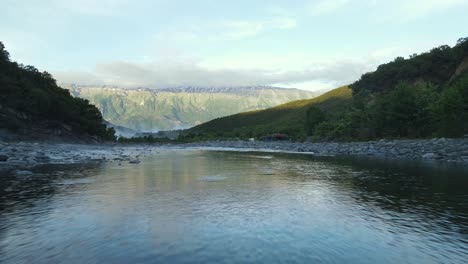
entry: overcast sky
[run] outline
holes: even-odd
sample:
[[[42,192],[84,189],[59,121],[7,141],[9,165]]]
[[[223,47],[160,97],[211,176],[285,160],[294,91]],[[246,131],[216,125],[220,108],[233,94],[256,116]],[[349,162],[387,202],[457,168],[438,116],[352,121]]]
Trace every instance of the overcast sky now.
[[[443,44],[454,45],[459,37],[468,37],[468,0],[264,0],[73,0],[2,0],[0,11],[0,39],[10,52],[13,60],[52,72],[59,82],[82,84],[109,84],[121,86],[144,86],[155,88],[186,85],[208,86],[273,85],[314,90],[333,87],[350,83],[359,78],[362,73],[375,69],[376,65],[403,56],[422,52]]]

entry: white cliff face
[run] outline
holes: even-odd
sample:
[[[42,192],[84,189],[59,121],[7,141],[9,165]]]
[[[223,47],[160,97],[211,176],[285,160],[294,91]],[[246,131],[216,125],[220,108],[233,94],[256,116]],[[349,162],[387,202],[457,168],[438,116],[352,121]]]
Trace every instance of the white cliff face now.
[[[115,125],[129,128],[141,132],[168,130],[187,128],[217,118],[242,112],[269,108],[290,101],[315,97],[319,93],[309,91],[262,86],[236,87],[198,87],[194,86],[159,89],[153,89],[140,87],[136,88],[121,88],[113,86],[94,86],[62,85],[62,87],[69,89],[72,95],[86,99],[97,106],[102,112],[104,119]]]

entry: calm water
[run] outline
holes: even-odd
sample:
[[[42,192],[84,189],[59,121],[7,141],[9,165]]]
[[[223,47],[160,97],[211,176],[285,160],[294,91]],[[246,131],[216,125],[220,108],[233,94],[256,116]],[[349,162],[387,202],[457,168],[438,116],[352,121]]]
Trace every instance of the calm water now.
[[[137,165],[109,163],[71,170],[43,171],[31,176],[3,176],[0,185],[0,263],[305,263],[468,263],[468,173],[466,169],[370,160],[357,160],[260,153],[235,153],[195,150],[165,150]]]

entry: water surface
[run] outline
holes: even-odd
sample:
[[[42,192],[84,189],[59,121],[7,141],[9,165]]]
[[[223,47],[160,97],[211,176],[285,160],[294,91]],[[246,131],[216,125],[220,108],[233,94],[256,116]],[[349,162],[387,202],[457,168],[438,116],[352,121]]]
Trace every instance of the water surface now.
[[[242,153],[198,150],[165,150],[136,164],[109,162],[92,166],[75,167],[71,169],[42,169],[31,175],[3,175],[0,185],[0,263],[465,263],[468,258],[468,176],[466,168],[361,159],[319,158],[301,155],[263,153]]]

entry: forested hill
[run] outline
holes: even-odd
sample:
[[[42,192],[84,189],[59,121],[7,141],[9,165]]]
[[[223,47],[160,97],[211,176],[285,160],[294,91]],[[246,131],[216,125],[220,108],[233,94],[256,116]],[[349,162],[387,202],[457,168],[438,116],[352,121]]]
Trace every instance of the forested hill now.
[[[460,40],[453,47],[441,46],[419,55],[415,54],[406,59],[398,56],[394,61],[379,66],[376,71],[365,74],[348,88],[342,87],[314,99],[296,101],[281,106],[260,111],[244,113],[214,120],[196,127],[187,132],[186,137],[190,138],[237,137],[260,137],[275,133],[287,133],[291,138],[299,139],[308,137],[315,141],[342,141],[365,140],[384,138],[423,138],[439,136],[444,137],[458,137],[468,134],[468,37]]]
[[[407,59],[402,57],[398,57],[393,61],[379,66],[376,71],[364,74],[358,81],[350,86],[355,94],[384,92],[395,88],[400,82],[413,83],[419,81],[423,81],[438,86],[443,86],[457,79],[468,67],[468,38],[463,38],[458,40],[457,44],[453,47],[446,45],[434,48],[428,52],[420,54],[413,54]]]
[[[285,133],[291,136],[297,137],[305,135],[305,131],[306,113],[311,106],[315,106],[325,112],[340,112],[345,110],[350,106],[351,100],[351,91],[349,87],[345,86],[326,93],[314,98],[294,101],[270,108],[264,110],[252,111],[219,118],[195,127],[189,130],[190,136],[195,136],[200,135],[211,138],[222,137],[259,137],[275,133]]]
[[[61,138],[65,140],[82,139],[92,136],[106,140],[114,139],[114,131],[105,127],[101,113],[97,108],[86,100],[72,97],[68,91],[58,86],[55,79],[47,72],[41,72],[32,66],[27,66],[11,61],[8,52],[0,41],[0,138],[37,139]]]

